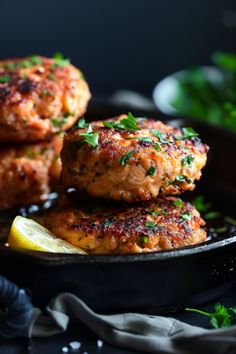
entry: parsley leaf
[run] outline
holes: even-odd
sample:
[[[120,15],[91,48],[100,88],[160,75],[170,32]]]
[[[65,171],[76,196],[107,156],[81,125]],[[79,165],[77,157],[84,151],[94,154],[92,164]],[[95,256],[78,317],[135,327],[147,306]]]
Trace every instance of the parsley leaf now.
[[[62,54],[63,53],[57,52],[54,55],[55,62],[55,66],[59,67],[63,67],[69,64],[70,64],[70,60],[65,58],[64,57]]]
[[[146,175],[147,176],[153,176],[156,170],[152,165],[147,172]]]
[[[185,213],[180,215],[183,220],[186,220],[190,221],[192,217],[192,213],[189,211],[188,211]]]
[[[136,119],[132,114],[130,111],[127,116],[127,118],[124,118],[120,120],[120,124],[123,125],[126,129],[131,130],[140,130],[140,129],[137,123]]]
[[[64,117],[60,118],[62,119],[52,118],[50,119],[52,120],[50,120],[54,127],[59,128],[60,128],[66,123],[67,119]]]
[[[98,145],[98,133],[94,133],[92,129],[92,127],[93,126],[89,125],[86,133],[81,133],[80,136],[84,137],[83,141],[90,145],[94,148],[96,148]]]
[[[176,176],[175,181],[180,182],[185,182],[189,183],[189,181],[188,177],[187,177],[183,175],[180,175],[180,174]]]
[[[143,243],[147,243],[149,240],[150,239],[146,236],[140,236],[138,239],[139,242]]]
[[[167,135],[166,133],[162,133],[156,129],[153,129],[152,132],[155,137],[159,138],[160,142],[164,144],[167,144],[171,142],[166,139]]]
[[[146,222],[146,227],[150,228],[154,228],[155,227],[155,223],[151,222]]]
[[[187,164],[190,168],[192,165],[193,160],[194,162],[194,157],[192,155],[188,155],[186,156],[183,158],[182,158],[181,162],[182,166],[185,166]]]
[[[121,165],[124,166],[126,165],[132,156],[134,154],[135,150],[131,150],[131,151],[124,155],[118,160]]]
[[[40,58],[38,58],[40,57],[36,55],[32,55],[30,58],[30,59],[32,63],[32,64],[36,65],[40,65],[42,62]]]
[[[140,130],[139,126],[138,125],[135,117],[129,112],[126,118],[121,119],[120,122],[116,123],[117,122],[104,121],[103,123],[104,127],[111,128],[115,128],[129,130]]]
[[[7,76],[4,76],[0,77],[0,83],[6,83],[10,81],[11,79],[11,77],[6,75]]]
[[[153,142],[151,138],[149,137],[139,137],[138,140],[145,142],[152,143]]]
[[[36,155],[34,149],[33,151],[32,147],[29,147],[27,151],[27,155],[29,159],[35,159]]]
[[[58,119],[60,118],[51,118],[50,120],[52,124],[55,128],[61,128],[66,122],[66,117],[61,117],[63,118]]]
[[[221,213],[217,211],[210,211],[212,212],[207,212],[209,213],[204,214],[204,218],[207,220],[215,219],[219,217],[220,217]]]
[[[112,221],[108,220],[104,222],[104,227],[108,227],[112,225],[114,223]]]
[[[189,127],[183,127],[182,130],[183,134],[182,136],[176,135],[175,134],[175,139],[178,140],[182,140],[189,139],[193,137],[197,137],[199,135],[193,128]]]
[[[210,208],[211,204],[204,201],[204,197],[200,195],[201,196],[198,196],[194,199],[193,199],[192,203],[196,208],[199,212],[205,212]]]
[[[30,60],[24,59],[26,60],[23,60],[15,64],[15,67],[20,68],[31,68],[33,64],[32,63]]]
[[[156,142],[155,141],[154,147],[156,151],[161,151],[162,150],[160,144]]]
[[[177,200],[173,201],[173,204],[176,206],[183,207],[184,204],[182,200],[180,199],[182,198],[177,198]]]
[[[233,317],[230,313],[230,310],[235,315],[236,311],[235,307],[227,308],[219,303],[218,302],[215,306],[215,312],[211,313],[196,309],[192,308],[187,308],[184,310],[194,312],[205,316],[210,318],[210,322],[213,327],[216,328],[220,328],[229,327],[232,323]]]
[[[87,124],[84,118],[82,118],[74,125],[73,129],[80,128],[86,128],[89,126],[88,122]]]

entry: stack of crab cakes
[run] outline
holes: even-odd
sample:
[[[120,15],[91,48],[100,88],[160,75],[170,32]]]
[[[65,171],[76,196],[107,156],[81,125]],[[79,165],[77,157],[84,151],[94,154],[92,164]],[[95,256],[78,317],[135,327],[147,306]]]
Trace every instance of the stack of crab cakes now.
[[[193,205],[180,199],[178,195],[187,190],[193,190],[195,186],[195,181],[200,179],[202,169],[206,163],[208,149],[207,145],[203,144],[195,131],[191,128],[175,128],[154,120],[135,117],[131,113],[104,121],[96,121],[89,124],[83,119],[79,120],[75,128],[65,134],[63,148],[61,154],[62,163],[61,182],[67,188],[75,189],[61,200],[58,207],[47,215],[43,222],[55,235],[66,240],[92,254],[111,253],[135,253],[157,251],[192,245],[202,242],[206,239],[206,231],[202,228],[205,224],[199,213]]]
[[[18,206],[41,203],[45,201],[53,183],[59,179],[61,167],[60,156],[63,140],[63,132],[71,127],[85,112],[91,95],[87,84],[81,72],[58,52],[52,59],[39,56],[32,56],[20,59],[11,59],[0,61],[0,209],[7,209]]]

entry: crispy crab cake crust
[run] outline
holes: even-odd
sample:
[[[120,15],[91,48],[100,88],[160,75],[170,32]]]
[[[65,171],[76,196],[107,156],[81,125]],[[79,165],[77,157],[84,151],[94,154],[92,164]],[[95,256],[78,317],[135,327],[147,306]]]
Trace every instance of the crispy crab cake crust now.
[[[61,169],[60,151],[62,147],[63,140],[63,136],[55,136],[51,141],[37,144],[17,145],[17,144],[7,147],[6,144],[0,146],[0,209],[7,209],[19,206],[34,204],[39,204],[47,200],[47,192],[50,192],[50,187],[58,182]]]
[[[75,188],[81,192],[85,192],[94,197],[99,197],[130,202],[150,200],[161,194],[166,195],[179,194],[186,190],[193,190],[195,186],[194,181],[200,178],[202,169],[206,163],[208,147],[197,137],[182,140],[183,132],[179,129],[166,125],[159,121],[139,119],[138,123],[140,130],[128,130],[104,127],[102,122],[91,122],[93,133],[98,135],[98,144],[96,148],[85,142],[82,134],[86,133],[87,128],[73,129],[65,135],[62,156],[63,165],[61,179],[62,183],[66,186]],[[108,120],[111,122],[118,122],[126,115]],[[161,133],[161,137],[157,137],[152,133],[156,130]],[[130,158],[125,160],[125,156]]]
[[[29,142],[42,140],[58,131],[68,129],[74,124],[78,117],[80,117],[85,113],[89,99],[91,97],[88,86],[81,72],[74,66],[66,62],[64,65],[56,59],[35,56],[18,59],[12,59],[0,61],[0,141]]]
[[[200,243],[206,239],[206,232],[202,227],[205,223],[194,206],[189,203],[183,202],[175,204],[178,198],[173,197],[162,197],[153,202],[143,202],[133,205],[122,203],[115,204],[108,201],[80,201],[80,205],[78,205],[78,196],[74,195],[66,198],[57,209],[47,214],[41,222],[57,236],[83,249],[87,252],[93,254],[99,254],[114,253],[118,254],[147,252],[156,251],[167,250]]]

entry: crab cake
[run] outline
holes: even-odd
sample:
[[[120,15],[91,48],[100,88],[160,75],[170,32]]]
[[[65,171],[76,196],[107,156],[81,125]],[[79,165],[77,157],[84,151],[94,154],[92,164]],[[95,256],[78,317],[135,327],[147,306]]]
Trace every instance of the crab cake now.
[[[34,204],[39,204],[43,202],[47,199],[47,194],[50,190],[50,184],[56,183],[58,181],[61,169],[61,163],[59,155],[62,146],[63,138],[62,136],[55,136],[51,141],[38,144],[24,145],[12,145],[8,147],[0,145],[0,209],[8,209],[13,207]]]
[[[42,140],[56,132],[70,128],[75,122],[79,116],[80,117],[85,113],[90,96],[89,88],[80,71],[69,63],[69,60],[63,59],[59,57],[52,59],[36,56],[32,56],[21,59],[11,59],[0,62],[0,141],[19,142],[32,142]]]
[[[205,223],[194,206],[174,197],[160,197],[154,202],[143,202],[133,205],[122,203],[116,203],[109,201],[85,201],[81,200],[78,204],[78,198],[69,196],[66,201],[55,210],[45,216],[42,223],[57,236],[67,241],[76,246],[80,247],[89,253],[122,253],[135,253],[165,250],[196,244],[203,242],[206,238],[206,232],[202,227]]]
[[[135,119],[129,112],[128,116],[123,115],[105,122],[92,122],[90,126],[81,119],[78,123],[78,128],[72,130],[65,135],[62,153],[62,170],[61,181],[65,186],[74,188],[83,193],[85,192],[94,197],[103,197],[108,199],[121,200],[128,202],[143,201],[153,199],[160,194],[165,195],[179,194],[186,190],[193,190],[195,186],[194,181],[200,178],[202,169],[206,163],[208,147],[197,137],[197,133],[191,128],[178,129],[150,119]]]

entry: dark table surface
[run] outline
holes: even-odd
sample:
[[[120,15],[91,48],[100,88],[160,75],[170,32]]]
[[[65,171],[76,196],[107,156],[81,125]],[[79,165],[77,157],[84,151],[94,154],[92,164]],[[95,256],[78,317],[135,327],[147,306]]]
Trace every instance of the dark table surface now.
[[[89,354],[140,354],[139,352],[118,348],[104,342],[101,348],[97,348],[97,341],[99,338],[81,323],[75,323],[70,325],[66,333],[53,336],[49,338],[35,338],[28,342],[28,340],[24,338],[18,338],[7,340],[1,340],[0,345],[0,354],[50,354],[63,353],[62,348],[65,347],[69,347],[69,343],[76,340],[82,344],[79,351],[70,351],[67,353],[77,353],[82,354],[87,352]],[[208,318],[192,313],[182,311],[171,316],[190,324],[200,326],[211,329]],[[211,302],[197,307],[210,312],[214,309],[214,304],[219,302],[225,306],[234,306],[236,302],[235,298],[236,290],[236,284],[227,293]]]

